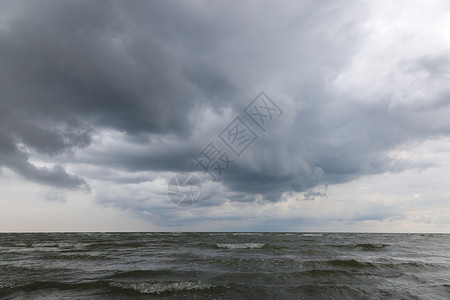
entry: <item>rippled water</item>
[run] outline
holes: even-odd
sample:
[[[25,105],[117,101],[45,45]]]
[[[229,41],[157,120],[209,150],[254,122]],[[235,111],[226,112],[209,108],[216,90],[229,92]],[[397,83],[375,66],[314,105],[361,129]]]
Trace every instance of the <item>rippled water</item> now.
[[[330,233],[314,234],[292,233],[38,233],[34,234],[0,234],[0,299],[144,299],[161,298],[180,299],[184,298],[205,299],[450,299],[450,235],[440,234],[370,234]]]

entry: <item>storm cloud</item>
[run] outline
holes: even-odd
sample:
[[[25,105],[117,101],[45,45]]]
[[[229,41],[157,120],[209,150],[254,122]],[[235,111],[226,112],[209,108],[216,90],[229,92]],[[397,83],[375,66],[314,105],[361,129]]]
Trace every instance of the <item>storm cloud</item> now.
[[[381,26],[374,6],[356,1],[284,1],[282,5],[269,1],[213,1],[168,2],[164,1],[49,1],[5,1],[5,10],[0,15],[0,166],[13,170],[27,180],[60,188],[93,189],[99,203],[140,212],[149,211],[163,220],[170,201],[166,200],[164,185],[177,172],[193,172],[202,177],[202,170],[195,167],[193,159],[211,140],[219,141],[218,134],[237,116],[245,117],[243,110],[262,90],[282,108],[284,114],[274,120],[266,133],[252,125],[259,138],[239,157],[235,157],[230,169],[216,182],[207,180],[200,207],[221,205],[225,202],[283,201],[285,194],[305,193],[304,200],[324,198],[325,194],[314,189],[353,181],[366,176],[428,168],[439,163],[434,161],[416,161],[394,155],[395,151],[416,142],[449,136],[450,130],[450,90],[448,86],[450,59],[448,46],[424,43],[425,38],[414,28],[406,30],[400,22],[414,17],[415,11],[406,12],[395,26]]]

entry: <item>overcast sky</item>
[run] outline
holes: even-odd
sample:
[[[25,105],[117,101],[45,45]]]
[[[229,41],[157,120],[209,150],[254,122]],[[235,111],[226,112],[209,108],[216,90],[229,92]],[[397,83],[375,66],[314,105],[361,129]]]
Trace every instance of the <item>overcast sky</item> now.
[[[337,231],[450,232],[450,5],[448,1],[46,1],[1,1],[0,22],[0,231]],[[200,181],[201,195],[192,207],[179,207],[172,202],[167,192],[169,182],[178,174],[193,175]],[[225,167],[219,174],[214,165]],[[206,173],[203,167],[205,161],[210,163]]]

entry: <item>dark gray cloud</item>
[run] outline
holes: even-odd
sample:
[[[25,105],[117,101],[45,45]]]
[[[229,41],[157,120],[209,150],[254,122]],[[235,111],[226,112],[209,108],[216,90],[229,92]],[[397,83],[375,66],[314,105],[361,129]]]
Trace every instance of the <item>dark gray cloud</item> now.
[[[233,2],[157,2],[135,1],[128,3],[117,1],[31,1],[11,6],[0,28],[0,134],[1,164],[34,181],[62,187],[85,186],[87,181],[64,170],[64,163],[79,163],[132,173],[194,171],[192,158],[236,116],[241,115],[246,104],[262,90],[266,91],[286,113],[254,143],[222,179],[225,196],[237,201],[250,201],[258,194],[275,202],[284,192],[304,192],[317,185],[348,182],[366,175],[400,171],[419,166],[389,156],[389,152],[406,143],[441,135],[448,135],[450,129],[448,91],[441,81],[449,75],[449,59],[446,55],[422,56],[392,63],[393,71],[414,78],[425,72],[429,77],[406,92],[387,87],[364,98],[355,89],[350,92],[336,88],[336,78],[350,69],[363,43],[367,43],[366,5],[350,1],[310,3],[286,2],[282,5],[262,1],[240,3],[239,10]],[[36,167],[29,160],[35,156],[59,162],[52,168]],[[122,140],[102,146],[102,132],[119,132]],[[83,173],[88,179],[99,180],[111,177],[91,170]],[[123,184],[144,181],[141,175],[123,177]],[[130,202],[119,206],[144,207]],[[207,206],[218,201],[212,194]],[[98,145],[92,145],[96,132]]]
[[[190,82],[183,77],[177,64],[153,36],[134,31],[135,25],[124,21],[114,3],[103,1],[93,4],[82,1],[70,1],[63,4],[56,1],[45,1],[38,3],[31,3],[9,22],[7,29],[1,32],[2,46],[0,55],[5,77],[3,90],[6,94],[2,96],[30,113],[37,113],[63,119],[68,114],[95,125],[112,127],[129,132],[156,132],[185,131],[189,127],[183,114],[196,100],[192,93]]]
[[[63,4],[56,1],[24,2],[21,7],[13,10],[13,15],[7,16],[6,26],[0,31],[1,48],[0,46],[1,81],[0,96],[2,137],[1,141],[2,157],[0,164],[11,168],[28,179],[59,186],[77,186],[85,183],[81,178],[67,174],[60,165],[52,169],[35,167],[28,162],[30,156],[19,145],[38,154],[57,155],[89,144],[91,131],[99,126],[123,130],[132,134],[143,132],[155,132],[159,133],[174,132],[181,133],[190,131],[184,112],[197,100],[193,95],[194,86],[183,77],[178,66],[155,38],[143,32],[133,32],[137,27],[130,18],[123,19],[117,5],[108,1],[92,4],[85,1],[70,1]]]
[[[59,123],[56,127],[48,126],[48,121],[44,121],[32,117],[15,113],[0,102],[0,166],[4,166],[8,167],[29,180],[45,184],[66,188],[83,187],[87,187],[87,183],[81,178],[75,175],[67,173],[61,164],[57,164],[52,167],[38,167],[30,163],[30,154],[35,152],[49,157],[72,150],[86,145],[90,142],[89,128],[81,127],[69,121]]]

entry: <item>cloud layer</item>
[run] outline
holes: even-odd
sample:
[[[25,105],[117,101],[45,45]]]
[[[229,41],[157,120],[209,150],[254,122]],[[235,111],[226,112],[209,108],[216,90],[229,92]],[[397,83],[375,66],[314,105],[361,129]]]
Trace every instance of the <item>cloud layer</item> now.
[[[59,188],[80,188],[94,191],[97,202],[142,214],[146,212],[163,224],[173,212],[165,194],[168,180],[178,172],[194,172],[202,178],[201,170],[195,167],[193,159],[211,140],[227,150],[217,135],[238,115],[252,126],[259,138],[239,157],[235,156],[230,168],[216,183],[204,177],[204,196],[198,204],[201,208],[222,206],[229,201],[237,203],[285,203],[287,195],[304,194],[303,200],[324,199],[324,186],[349,182],[366,176],[439,166],[438,160],[416,161],[392,154],[412,143],[446,137],[450,132],[450,90],[447,83],[450,75],[449,34],[442,30],[450,21],[441,11],[446,4],[436,1],[429,5],[417,3],[401,10],[394,4],[382,1],[372,4],[349,1],[285,1],[282,6],[269,1],[248,1],[240,3],[225,1],[158,2],[82,1],[27,1],[19,3],[7,2],[0,16],[0,166],[10,169],[30,181]],[[273,121],[265,133],[246,117],[243,109],[260,91],[264,91],[283,109],[283,115]]]

